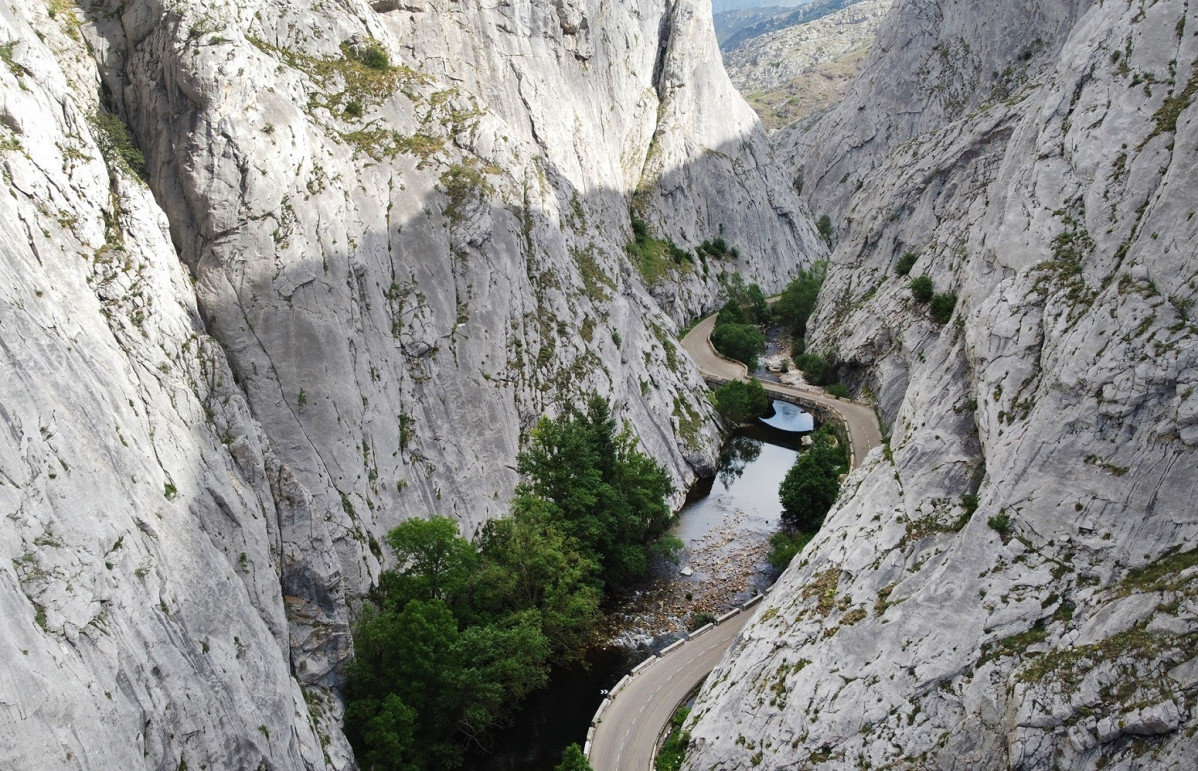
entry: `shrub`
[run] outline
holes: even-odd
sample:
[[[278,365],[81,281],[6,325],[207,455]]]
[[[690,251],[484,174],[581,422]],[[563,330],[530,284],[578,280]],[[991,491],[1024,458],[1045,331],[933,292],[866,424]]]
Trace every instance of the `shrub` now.
[[[382,46],[376,42],[372,42],[355,51],[356,56],[360,62],[368,68],[380,71],[387,71],[390,67],[390,63],[388,54]]]
[[[555,767],[554,771],[594,771],[586,757],[581,747],[576,743],[572,743],[563,751],[562,761],[559,765]]]
[[[827,386],[836,382],[836,363],[830,354],[826,356],[813,353],[802,353],[794,357],[794,364],[803,372],[805,380],[814,385]]]
[[[822,239],[830,246],[832,245],[834,230],[829,216],[825,214],[820,216],[816,224],[817,230]]]
[[[351,100],[345,105],[344,110],[345,115],[356,118],[362,116],[363,112],[363,107],[361,103],[355,100]]]
[[[827,386],[826,390],[828,394],[838,398],[848,399],[852,397],[849,390],[843,383],[837,382]]]
[[[812,433],[813,445],[801,454],[780,485],[779,494],[783,509],[782,519],[785,524],[804,532],[813,533],[818,530],[839,493],[839,477],[847,468],[846,454],[830,427],[825,426]]]
[[[926,303],[931,301],[934,295],[934,286],[930,277],[926,275],[922,275],[911,280],[909,286],[915,300],[922,303]]]
[[[682,727],[690,713],[690,708],[683,704],[675,713],[670,722],[670,730],[657,755],[654,767],[655,771],[677,771],[682,768],[690,738],[689,733],[682,731]]]
[[[746,423],[766,413],[769,408],[770,401],[760,381],[753,379],[749,382],[732,381],[716,389],[714,394],[716,409],[725,420],[734,424]]]
[[[1005,538],[1011,531],[1011,523],[1010,516],[1004,511],[996,515],[988,518],[987,522],[989,526]]]
[[[716,327],[711,336],[712,345],[723,355],[742,362],[751,370],[757,369],[757,356],[765,349],[766,341],[764,333],[758,327],[748,324],[734,324],[730,323]]]
[[[120,117],[100,107],[91,117],[91,122],[97,133],[96,139],[102,153],[110,165],[121,166],[144,181],[149,177],[145,168],[145,158],[142,152],[137,148],[131,135]]]
[[[716,619],[714,615],[708,612],[697,612],[692,617],[690,624],[690,631],[694,631],[703,627],[709,624],[715,623]]]
[[[906,251],[899,259],[895,267],[895,271],[897,275],[904,276],[908,275],[918,259],[919,255],[912,251]]]
[[[771,549],[767,558],[771,565],[777,570],[784,570],[790,563],[795,555],[799,553],[813,537],[811,533],[795,532],[789,532],[784,530],[773,535],[770,540]]]
[[[942,325],[948,322],[952,315],[957,298],[956,294],[949,292],[935,294],[932,298],[930,306],[931,314],[936,323]]]

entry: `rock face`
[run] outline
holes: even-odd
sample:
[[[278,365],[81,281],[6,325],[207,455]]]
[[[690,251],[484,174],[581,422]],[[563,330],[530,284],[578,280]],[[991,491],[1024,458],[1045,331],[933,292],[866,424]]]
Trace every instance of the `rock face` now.
[[[988,5],[899,1],[848,100],[804,138],[796,164],[810,199],[841,213],[836,248],[808,348],[835,352],[846,376],[874,397],[890,440],[849,477],[824,529],[787,571],[704,690],[694,714],[689,768],[899,767],[942,768],[1184,768],[1198,755],[1198,515],[1196,511],[1198,329],[1194,325],[1198,231],[1198,106],[1198,14],[1183,3],[1017,3]],[[917,257],[910,276],[928,275],[938,293],[956,295],[948,323],[937,323],[893,268],[906,252]]]
[[[354,765],[339,728],[338,667],[349,653],[351,608],[383,566],[382,535],[407,517],[451,513],[468,533],[506,510],[522,435],[537,417],[589,392],[605,393],[682,488],[712,464],[718,438],[700,381],[673,339],[675,324],[718,300],[722,274],[735,271],[773,291],[820,251],[802,206],[771,166],[763,134],[720,71],[708,10],[695,2],[556,2],[478,7],[452,2],[166,4],[150,1],[71,6],[22,3],[0,10],[0,157],[8,194],[2,197],[0,479],[3,604],[0,767],[345,768]],[[701,269],[681,262],[649,286],[625,254],[631,205],[658,235],[686,248],[721,233],[740,257]]]

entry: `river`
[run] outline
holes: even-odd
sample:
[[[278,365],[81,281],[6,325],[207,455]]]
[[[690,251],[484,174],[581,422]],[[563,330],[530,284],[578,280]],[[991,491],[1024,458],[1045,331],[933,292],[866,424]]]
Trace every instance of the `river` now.
[[[495,735],[491,747],[474,751],[466,767],[478,771],[552,771],[567,744],[584,742],[590,720],[603,698],[602,693],[653,652],[681,637],[698,614],[719,615],[768,587],[777,576],[767,560],[769,537],[780,529],[779,485],[797,457],[801,434],[814,428],[812,417],[786,402],[774,402],[774,416],[755,426],[738,429],[725,444],[715,478],[697,482],[671,531],[684,543],[677,566],[662,560],[654,565],[649,581],[623,595],[608,610],[610,643],[587,652],[588,667],[554,668],[547,688],[528,697],[515,725]]]

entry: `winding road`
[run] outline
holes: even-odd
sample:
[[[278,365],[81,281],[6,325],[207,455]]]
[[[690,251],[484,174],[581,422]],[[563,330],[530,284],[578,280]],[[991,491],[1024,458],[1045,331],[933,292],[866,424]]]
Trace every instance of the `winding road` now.
[[[821,389],[810,386],[800,388],[766,381],[761,381],[765,390],[772,395],[808,401],[835,412],[840,417],[848,432],[854,467],[875,447],[881,444],[882,439],[877,417],[871,406],[829,396]],[[715,351],[710,342],[710,336],[717,318],[713,315],[706,318],[694,327],[680,342],[693,359],[704,376],[726,380],[748,380],[748,372],[744,364],[723,357]]]
[[[657,742],[678,704],[710,673],[752,615],[750,611],[742,611],[697,636],[675,646],[627,679],[601,708],[588,749],[590,763],[596,771],[652,771]],[[816,388],[800,388],[762,381],[762,386],[772,395],[807,401],[832,411],[842,419],[848,433],[854,468],[875,447],[882,442],[876,414],[870,406],[831,397]],[[743,364],[722,357],[711,347],[710,336],[716,320],[714,314],[700,322],[683,338],[682,343],[705,377],[725,380],[748,379],[747,369]]]

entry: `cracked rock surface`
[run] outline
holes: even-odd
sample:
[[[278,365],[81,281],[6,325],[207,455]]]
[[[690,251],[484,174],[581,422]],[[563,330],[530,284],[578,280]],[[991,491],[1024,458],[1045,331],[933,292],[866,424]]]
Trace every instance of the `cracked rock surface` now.
[[[0,545],[0,600],[7,620],[0,634],[0,766],[103,768],[352,768],[340,726],[338,691],[355,603],[386,564],[382,536],[405,517],[455,515],[467,535],[508,508],[517,450],[534,420],[590,393],[606,394],[683,491],[696,474],[711,472],[719,438],[701,380],[676,345],[676,324],[719,302],[721,277],[736,271],[772,292],[822,251],[803,205],[775,171],[761,130],[720,69],[708,9],[696,1],[504,3],[482,6],[452,2],[166,3],[140,0],[76,6],[19,2],[0,8],[0,244]],[[689,249],[720,234],[739,251],[736,259],[671,263],[648,280],[628,256],[631,207],[657,236]]]
[[[691,719],[690,768],[901,767],[942,768],[1186,768],[1197,754],[1198,535],[1195,410],[1198,345],[1193,303],[1198,290],[1198,199],[1194,160],[1198,155],[1198,17],[1191,3],[1049,3],[1029,1],[983,8],[945,2],[898,2],[847,101],[792,146],[810,198],[840,208],[836,248],[807,347],[836,353],[845,378],[873,394],[889,441],[850,476],[822,532],[796,559],[705,687]],[[923,275],[957,299],[950,319],[942,325],[911,294],[909,279]],[[896,275],[895,265],[908,252],[916,258],[909,277]]]

